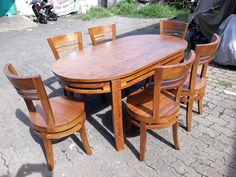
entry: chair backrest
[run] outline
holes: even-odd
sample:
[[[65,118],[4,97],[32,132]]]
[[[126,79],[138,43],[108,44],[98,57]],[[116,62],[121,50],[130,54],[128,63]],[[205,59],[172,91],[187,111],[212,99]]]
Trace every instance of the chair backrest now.
[[[183,39],[185,39],[188,28],[188,23],[179,22],[175,21],[161,20],[160,23],[160,34],[175,36],[179,37]]]
[[[44,111],[45,117],[46,115],[47,120],[45,120],[48,126],[48,128],[53,128],[55,123],[55,122],[50,104],[42,81],[40,76],[39,75],[30,77],[31,76],[19,76],[16,71],[12,64],[7,64],[4,68],[4,73],[8,79],[12,84],[15,88],[19,95],[23,97],[28,108],[29,112],[35,112],[35,107],[33,101],[34,100],[40,100],[41,103]]]
[[[116,25],[114,24],[107,26],[99,26],[93,27],[88,29],[90,36],[93,46],[95,46],[99,43],[98,42],[109,40],[115,40],[116,38]]]
[[[157,122],[159,118],[160,106],[160,93],[165,90],[176,89],[176,91],[173,96],[173,100],[178,103],[180,103],[180,94],[182,90],[184,82],[188,75],[192,65],[195,59],[195,52],[191,51],[188,58],[185,62],[179,64],[171,65],[160,66],[156,67],[154,75],[154,88],[153,109],[153,119]]]
[[[82,34],[81,32],[73,32],[75,33],[70,33],[62,35],[52,37],[47,39],[48,42],[52,50],[56,60],[60,58],[63,52],[69,52],[77,49],[81,50],[83,49]]]
[[[220,38],[217,34],[213,34],[213,36],[210,43],[204,44],[200,44],[196,45],[195,51],[196,53],[196,59],[192,67],[190,79],[189,84],[189,89],[195,89],[195,88],[196,79],[199,71],[200,78],[206,78],[206,75],[208,67],[209,62],[211,61],[218,47],[220,42]],[[202,68],[199,68],[200,67]]]

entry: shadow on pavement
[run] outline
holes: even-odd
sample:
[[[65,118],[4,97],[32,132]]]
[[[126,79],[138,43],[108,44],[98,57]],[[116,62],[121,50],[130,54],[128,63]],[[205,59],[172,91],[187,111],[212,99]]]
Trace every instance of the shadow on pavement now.
[[[226,70],[236,71],[236,66],[222,65],[219,64],[214,61],[211,61],[210,66],[212,67],[221,69]]]
[[[79,145],[80,149],[82,149],[86,154],[86,152],[83,145],[81,141],[77,136],[78,135],[73,134],[69,136],[71,137],[71,138],[77,145],[78,147]]]
[[[118,35],[117,38],[120,38],[128,36],[137,35],[152,34],[159,34],[160,28],[160,27],[159,23],[154,24],[149,26],[145,26],[147,27],[137,29],[123,34]]]
[[[28,117],[22,110],[18,109],[15,112],[16,117],[23,123],[27,126],[29,127],[29,131],[31,136],[35,142],[39,144],[41,148],[45,158],[45,162],[46,160],[46,156],[43,143],[40,137],[39,137],[35,134],[33,129],[32,129],[30,121]],[[58,139],[54,139],[52,140],[52,144],[56,144],[61,142],[68,138],[70,136]],[[75,141],[76,139],[75,134],[74,137],[71,137],[78,145],[78,141],[79,140]],[[81,149],[83,149],[83,146],[83,145],[79,147],[82,147]]]
[[[51,177],[53,176],[52,172],[49,171],[46,164],[42,163],[43,164],[33,164],[27,163],[29,164],[25,164],[21,166],[17,173],[15,177],[22,177],[31,176],[37,174],[39,175],[37,176],[46,177]],[[9,175],[3,175],[1,176],[0,177],[9,177]]]
[[[236,138],[234,141],[234,147],[233,145],[234,152],[232,152],[232,159],[233,159],[229,165],[231,168],[228,168],[228,173],[227,173],[229,177],[235,177],[236,175],[235,171],[236,173]],[[236,131],[236,126],[235,129]]]
[[[42,176],[43,177],[51,177],[53,176],[52,172],[49,171],[46,164],[24,164],[26,165],[22,165],[20,169],[18,171],[16,175],[16,177],[25,177],[31,174],[38,173],[36,174],[41,174]]]
[[[57,80],[56,76],[51,77],[49,78],[44,80],[43,82],[46,87],[51,91],[48,95],[49,98],[63,95],[63,91],[61,87],[57,88],[56,87],[55,85],[59,84],[58,80]]]
[[[15,177],[24,177],[33,175],[38,174],[38,176],[47,177],[51,177],[53,176],[52,172],[49,171],[47,165],[43,163],[41,164],[32,164],[29,163],[22,165],[20,168],[17,172],[17,173]],[[9,175],[2,175],[4,176],[0,176],[3,177],[9,177]]]
[[[149,135],[150,134],[157,139],[163,143],[175,149],[175,145],[171,143],[159,135],[155,132],[151,130],[148,130]],[[172,138],[172,133],[171,136]]]
[[[31,129],[31,124],[29,119],[27,115],[20,109],[18,109],[20,108],[16,109],[15,114],[16,118],[17,118],[28,127],[29,127],[29,130],[30,134],[34,140],[36,142],[42,146],[41,143],[42,145],[40,138],[34,133],[32,127]]]
[[[86,100],[86,104],[87,120],[92,126],[94,126],[99,133],[115,148],[115,144],[113,131],[113,127],[112,112],[110,108],[107,107],[111,106],[111,94],[110,93],[106,94],[105,93],[106,100],[107,101],[103,102],[99,95],[87,95],[85,99]],[[160,29],[159,23],[157,23],[152,25],[122,34],[117,36],[117,38],[121,38],[127,36],[135,35],[152,34],[159,34],[159,27]],[[52,91],[49,95],[49,97],[63,95],[62,89],[57,89],[53,86],[57,81],[56,77],[55,76],[44,80],[45,85]],[[126,116],[127,118],[126,111],[126,106],[124,102],[122,102],[123,118],[123,129],[125,133],[127,123]],[[138,159],[139,153],[129,141],[126,137],[125,139],[125,143],[126,145],[135,155]],[[173,147],[173,145],[158,135],[153,134],[155,133],[149,132],[151,134],[157,138],[161,141],[172,147]],[[138,87],[137,85],[128,89],[129,94],[130,93],[140,88],[140,84]],[[82,143],[75,140],[73,141],[77,142],[78,146],[83,149],[83,147]],[[126,98],[126,94],[124,90],[121,97]],[[75,97],[81,97],[77,93]],[[72,140],[76,137],[72,136]],[[108,111],[105,110],[108,109]]]

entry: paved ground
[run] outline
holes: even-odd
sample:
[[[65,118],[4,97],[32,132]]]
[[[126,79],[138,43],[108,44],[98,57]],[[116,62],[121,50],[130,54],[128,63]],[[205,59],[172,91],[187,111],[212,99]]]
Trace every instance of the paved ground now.
[[[37,23],[34,23],[33,21],[26,17],[18,15],[14,15],[16,16],[11,16],[10,18],[8,17],[1,17],[0,20],[0,24],[1,24],[0,28],[0,32],[7,32],[13,30],[21,30],[27,28],[31,28],[37,26]]]
[[[69,137],[63,140],[55,141],[53,145],[55,162],[55,167],[53,175],[47,170],[45,158],[41,146],[41,141],[33,134],[27,117],[28,113],[24,103],[0,71],[0,74],[0,163],[0,177],[14,176],[21,177],[27,176],[82,177],[86,176],[95,177],[135,177],[139,176],[148,177],[170,177],[189,176],[194,177],[203,176],[216,177],[225,176],[236,177],[236,96],[232,95],[235,91],[236,71],[210,65],[208,75],[208,89],[204,101],[203,115],[193,114],[193,129],[191,133],[187,133],[185,129],[185,108],[181,110],[179,130],[179,135],[181,150],[177,151],[171,147],[172,137],[171,128],[157,131],[149,131],[148,136],[146,158],[145,162],[139,162],[137,158],[139,146],[139,136],[125,137],[125,143],[126,147],[124,151],[118,152],[114,149],[110,100],[110,94],[106,95],[107,102],[103,103],[99,96],[91,96],[87,97],[88,107],[88,113],[86,126],[89,142],[93,152],[92,156],[87,156],[81,147],[79,135]],[[19,72],[26,75],[39,74],[43,77],[49,96],[62,95],[61,90],[51,70],[54,58],[46,40],[47,37],[74,31],[83,31],[84,47],[92,47],[86,28],[100,24],[116,23],[118,35],[123,36],[128,35],[158,33],[158,19],[144,20],[116,17],[85,22],[77,20],[72,17],[68,18],[63,17],[57,22],[45,25],[40,25],[34,28],[25,30],[0,33],[0,62],[1,70],[7,62],[12,62]],[[124,98],[124,129],[126,125],[125,98]]]

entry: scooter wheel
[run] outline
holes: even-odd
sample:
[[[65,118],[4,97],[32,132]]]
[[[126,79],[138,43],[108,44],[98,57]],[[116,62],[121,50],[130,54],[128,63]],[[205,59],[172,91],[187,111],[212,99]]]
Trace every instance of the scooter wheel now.
[[[43,20],[38,21],[42,24],[47,24],[47,21]]]
[[[54,16],[53,19],[53,21],[57,21],[57,16]]]
[[[39,22],[43,24],[47,24],[47,19],[45,17],[41,17],[39,21]]]
[[[52,13],[51,16],[53,21],[57,21],[57,15],[54,13]]]
[[[47,21],[43,20],[41,20],[40,23],[45,24],[47,24]]]

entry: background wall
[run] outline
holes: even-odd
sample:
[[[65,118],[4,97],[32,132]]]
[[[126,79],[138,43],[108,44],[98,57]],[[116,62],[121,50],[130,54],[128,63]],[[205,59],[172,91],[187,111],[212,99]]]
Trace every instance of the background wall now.
[[[33,15],[33,11],[32,10],[31,5],[29,5],[29,2],[32,0],[15,0],[16,12],[17,14],[22,15]]]
[[[68,14],[72,12],[79,12],[86,13],[86,11],[92,7],[100,5],[98,4],[98,0],[49,0],[50,3],[51,1],[54,5],[55,11],[58,15],[64,15]],[[17,14],[22,15],[33,15],[33,12],[31,7],[32,6],[28,4],[32,1],[30,0],[15,0],[15,5],[17,9]],[[12,0],[0,0],[0,2],[1,4],[4,1],[14,1]],[[1,5],[0,3],[0,7],[1,7]]]
[[[101,7],[109,7],[114,6],[121,0],[49,0],[50,3],[51,1],[54,5],[55,11],[59,16],[68,14],[72,12],[79,12],[84,13],[92,7],[96,7],[100,6]],[[15,4],[17,11],[16,13],[20,15],[33,15],[33,12],[31,7],[32,6],[28,4],[32,1],[30,0],[15,0]],[[14,5],[14,0],[0,0],[0,9],[2,12],[1,8],[2,6],[1,4],[5,2],[6,1],[9,5],[11,1],[12,1]]]

